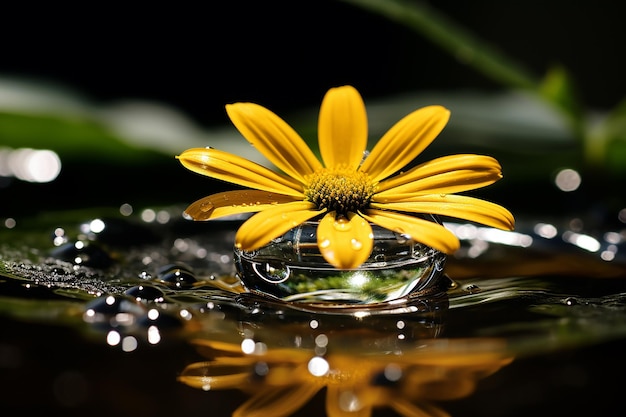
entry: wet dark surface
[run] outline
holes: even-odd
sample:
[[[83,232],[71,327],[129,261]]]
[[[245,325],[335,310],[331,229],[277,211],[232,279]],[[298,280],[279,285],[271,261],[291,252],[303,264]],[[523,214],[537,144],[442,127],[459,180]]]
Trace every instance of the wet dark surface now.
[[[542,241],[529,232],[533,243],[524,247],[484,240],[488,247],[477,259],[461,256],[447,259],[446,270],[457,286],[437,295],[407,301],[390,307],[354,309],[348,313],[286,304],[243,294],[234,274],[231,243],[237,221],[192,226],[174,216],[161,224],[123,216],[104,217],[105,228],[98,234],[85,228],[85,223],[98,230],[95,216],[75,223],[49,216],[42,225],[31,223],[3,231],[1,298],[0,373],[3,388],[0,403],[3,414],[58,412],[68,415],[230,415],[258,392],[267,392],[271,412],[288,394],[283,385],[303,388],[316,384],[311,397],[290,414],[296,416],[323,415],[326,399],[338,392],[361,392],[361,398],[373,398],[375,392],[385,393],[374,406],[373,416],[400,415],[391,398],[404,398],[428,411],[435,405],[454,416],[574,415],[616,413],[622,410],[617,381],[626,369],[621,353],[626,346],[626,273],[618,255],[610,262],[570,244]],[[314,357],[328,362],[331,372],[318,377],[306,364]],[[402,370],[399,378],[381,376],[389,366]],[[225,380],[242,372],[245,378],[235,384]],[[464,248],[471,248],[475,241],[463,241]],[[546,265],[554,265],[549,273],[542,273]]]

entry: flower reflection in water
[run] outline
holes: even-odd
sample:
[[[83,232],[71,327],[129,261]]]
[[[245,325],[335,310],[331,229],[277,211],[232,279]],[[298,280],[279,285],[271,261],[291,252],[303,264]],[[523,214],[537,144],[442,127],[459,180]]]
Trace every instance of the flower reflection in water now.
[[[233,416],[288,416],[305,406],[318,392],[324,390],[327,416],[370,416],[375,407],[389,407],[402,416],[448,416],[447,412],[433,402],[457,399],[471,395],[479,381],[510,363],[513,359],[501,338],[469,339],[440,338],[442,318],[447,309],[447,298],[415,300],[377,310],[356,308],[348,314],[295,309],[285,304],[275,305],[247,296],[242,296],[245,312],[237,322],[238,338],[234,338],[210,320],[193,342],[206,360],[190,364],[179,374],[179,381],[192,387],[204,390],[219,390],[238,389],[250,394],[250,398],[234,411]]]

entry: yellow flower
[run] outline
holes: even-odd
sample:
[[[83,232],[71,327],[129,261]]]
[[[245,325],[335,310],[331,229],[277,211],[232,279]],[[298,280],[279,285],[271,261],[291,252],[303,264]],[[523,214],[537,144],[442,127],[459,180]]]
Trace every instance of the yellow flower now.
[[[317,241],[320,252],[329,263],[340,269],[355,269],[369,258],[373,245],[371,223],[395,231],[419,242],[448,254],[456,252],[460,242],[453,233],[441,225],[423,218],[418,214],[429,214],[454,217],[508,230],[513,229],[514,221],[511,213],[499,205],[472,197],[454,194],[490,185],[502,177],[500,164],[490,156],[465,154],[440,157],[396,174],[414,160],[440,133],[449,119],[449,111],[441,106],[429,106],[416,110],[399,121],[382,137],[365,158],[368,130],[365,105],[358,91],[349,85],[330,89],[323,99],[318,119],[318,138],[322,162],[318,159],[302,138],[284,121],[270,110],[253,103],[237,103],[226,106],[228,116],[242,135],[282,172],[278,172],[233,154],[210,148],[191,148],[177,157],[185,167],[197,173],[246,187],[250,190],[217,193],[194,202],[184,212],[193,220],[208,220],[230,215],[251,212],[256,213],[242,224],[235,237],[235,247],[248,251],[257,249],[302,223],[315,218],[321,218],[317,230]]]

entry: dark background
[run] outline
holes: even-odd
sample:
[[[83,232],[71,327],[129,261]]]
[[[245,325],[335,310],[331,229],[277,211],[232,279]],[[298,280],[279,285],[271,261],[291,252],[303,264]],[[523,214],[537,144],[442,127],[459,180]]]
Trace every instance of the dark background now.
[[[418,33],[352,4],[336,0],[301,0],[297,1],[242,1],[208,2],[194,6],[189,4],[91,3],[87,6],[8,4],[0,9],[0,75],[60,84],[84,95],[87,100],[104,106],[126,99],[154,100],[181,110],[202,127],[229,125],[223,105],[238,101],[251,101],[266,106],[289,121],[289,113],[304,108],[316,109],[329,87],[353,84],[367,101],[404,92],[453,92],[472,90],[491,92],[506,89]],[[518,1],[506,2],[483,0],[464,2],[430,1],[431,7],[512,60],[540,79],[552,65],[561,65],[569,70],[587,111],[608,111],[622,101],[626,87],[622,54],[626,31],[623,24],[623,6],[615,2]],[[54,183],[36,184],[4,179],[0,191],[12,197],[10,203],[0,207],[0,216],[26,215],[46,209],[106,206],[188,203],[229,186],[189,172],[168,155],[160,163],[126,164],[101,160],[87,149],[82,157],[63,161],[62,173]],[[554,194],[556,189],[548,176],[539,185],[522,176],[506,175],[503,181],[478,192],[512,209],[562,212],[571,206],[570,200],[555,194],[556,204],[536,205],[533,196]],[[587,189],[579,201],[600,200],[617,187],[603,179]],[[473,149],[496,156],[509,169],[514,165],[488,150]],[[531,157],[525,156],[530,167],[538,163]]]
[[[415,32],[351,4],[327,0],[299,1],[231,1],[190,4],[169,3],[159,6],[149,3],[141,4],[91,3],[87,6],[39,5],[3,6],[0,28],[1,49],[0,74],[41,79],[64,84],[102,102],[125,98],[155,99],[177,107],[204,125],[228,122],[222,107],[232,101],[255,101],[281,113],[299,106],[317,105],[328,87],[344,84],[356,85],[366,99],[411,90],[456,90],[460,88],[491,90],[501,88]],[[551,64],[562,64],[571,71],[584,102],[591,108],[609,109],[622,99],[626,88],[622,58],[624,41],[623,6],[616,2],[517,1],[509,2],[480,0],[470,2],[430,1],[434,8],[541,77]]]
[[[289,1],[229,1],[197,3],[196,7],[184,3],[147,4],[77,3],[71,7],[55,4],[0,5],[0,74],[63,84],[102,104],[124,98],[153,99],[177,107],[204,126],[228,123],[223,107],[225,103],[246,100],[264,105],[281,114],[302,106],[317,106],[329,86],[354,84],[367,100],[405,91],[474,89],[494,91],[502,88],[418,34],[357,7],[337,1],[321,0],[297,0]],[[515,1],[432,1],[431,5],[540,77],[551,64],[562,64],[571,71],[584,103],[592,109],[609,110],[625,96],[626,84],[623,57],[625,34],[623,6],[617,2]],[[518,360],[483,383],[476,395],[444,407],[454,415],[579,415],[616,411],[620,393],[615,380],[623,375],[623,361],[614,361],[623,353],[623,341],[606,345],[542,357],[534,361]],[[91,386],[93,398],[74,414],[104,415],[123,410],[134,415],[206,415],[232,409],[238,405],[218,392],[208,393],[190,389],[174,380],[187,358],[160,351],[142,363],[102,348],[96,351],[104,373],[103,386]],[[11,183],[4,194],[18,197],[3,200],[0,215],[14,216],[52,207],[76,206],[75,198],[68,200],[67,184],[84,192],[79,197],[85,205],[108,203],[117,206],[135,193],[131,174],[103,171],[87,179],[82,173],[95,162],[87,159],[84,166],[73,166],[54,184]],[[4,398],[4,408],[16,413],[22,409],[49,412],[49,392],[56,369],[45,369],[51,362],[60,368],[80,368],[83,360],[93,364],[92,350],[81,350],[71,342],[39,346],[44,328],[34,326],[21,329],[33,373],[4,372],[1,385],[12,388]],[[188,187],[206,187],[206,179],[194,177],[175,164],[142,174],[154,179],[154,187],[170,194],[173,201],[190,201],[201,196],[164,184],[167,179],[184,181]],[[137,391],[157,382],[149,397],[134,397]],[[16,334],[15,323],[2,323],[6,335]],[[97,185],[98,193],[87,193],[87,184]],[[34,385],[49,390],[32,396]],[[67,339],[50,329],[50,338]],[[119,376],[131,373],[133,378],[121,381]],[[129,188],[119,188],[122,182],[132,184]],[[118,184],[113,192],[107,185]],[[309,415],[305,409],[296,415]]]

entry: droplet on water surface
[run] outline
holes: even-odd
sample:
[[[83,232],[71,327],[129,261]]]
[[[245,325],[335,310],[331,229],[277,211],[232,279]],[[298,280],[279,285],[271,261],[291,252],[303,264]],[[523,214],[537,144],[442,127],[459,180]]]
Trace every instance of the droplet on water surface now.
[[[164,293],[159,289],[152,286],[139,285],[129,288],[123,293],[134,298],[138,301],[149,302],[163,302]]]
[[[190,288],[197,280],[191,269],[183,265],[171,264],[161,268],[158,273],[157,278],[158,281],[168,284],[176,288]]]
[[[107,268],[112,265],[113,261],[107,252],[96,244],[89,242],[78,241],[64,244],[56,248],[51,252],[51,256],[61,260],[79,265],[88,266],[98,268]]]

